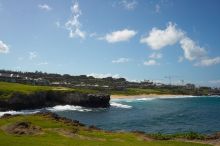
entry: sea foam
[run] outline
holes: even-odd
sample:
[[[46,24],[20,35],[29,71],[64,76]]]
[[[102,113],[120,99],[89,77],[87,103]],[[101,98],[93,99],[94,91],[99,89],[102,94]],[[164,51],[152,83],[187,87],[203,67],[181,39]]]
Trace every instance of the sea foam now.
[[[129,109],[133,107],[132,106],[119,103],[115,102],[111,102],[110,104],[112,107],[123,108]]]
[[[80,106],[66,105],[58,105],[56,106],[47,108],[45,109],[52,112],[63,111],[68,111],[66,110],[72,111],[87,112],[92,111],[92,109],[85,108]]]
[[[24,115],[25,114],[34,114],[40,112],[40,110],[23,110],[21,111],[10,111],[0,112],[0,117],[4,115],[5,114],[17,115],[20,114]]]

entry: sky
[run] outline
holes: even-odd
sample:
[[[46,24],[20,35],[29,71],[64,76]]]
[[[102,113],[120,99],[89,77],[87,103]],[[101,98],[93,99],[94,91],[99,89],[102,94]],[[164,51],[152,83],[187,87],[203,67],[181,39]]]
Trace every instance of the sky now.
[[[18,1],[14,0],[0,0],[0,69],[14,70],[19,71],[40,71],[54,73],[77,75],[89,75],[97,77],[105,77],[109,76],[118,77],[123,77],[131,81],[150,80],[157,82],[168,83],[170,77],[172,84],[193,83],[200,86],[204,86],[220,87],[220,14],[220,0],[77,0],[22,0]]]

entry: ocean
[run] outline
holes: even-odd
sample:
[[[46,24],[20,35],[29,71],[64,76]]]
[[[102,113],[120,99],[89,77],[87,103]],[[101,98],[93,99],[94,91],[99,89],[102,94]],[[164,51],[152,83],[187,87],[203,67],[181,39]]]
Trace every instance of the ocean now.
[[[33,110],[17,111],[0,112],[0,116],[5,113],[18,114],[27,114],[36,113],[42,111],[50,111],[56,113],[61,116],[76,120],[78,120],[82,123],[96,126],[102,129],[108,130],[119,131],[143,131],[147,133],[168,133],[187,132],[192,131],[207,134],[211,134],[220,131],[220,97],[216,96],[209,97],[181,96],[162,96],[158,98],[148,98],[140,97],[121,99],[111,99],[111,108],[101,108],[95,109],[89,108],[85,108],[78,106],[72,106],[68,105],[62,106],[57,106],[49,108]]]

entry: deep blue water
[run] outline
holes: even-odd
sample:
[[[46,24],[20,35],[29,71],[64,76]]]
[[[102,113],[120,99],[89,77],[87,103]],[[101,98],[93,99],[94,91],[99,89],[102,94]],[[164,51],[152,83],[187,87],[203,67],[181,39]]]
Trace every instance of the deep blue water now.
[[[128,131],[135,130],[144,131],[148,133],[155,133],[159,132],[164,133],[169,133],[184,132],[193,131],[203,133],[212,133],[220,131],[220,97],[196,97],[192,98],[187,97],[183,98],[177,98],[155,99],[149,100],[145,98],[131,99],[119,99],[111,100],[112,106],[108,109],[88,109],[77,107],[78,109],[71,109],[76,107],[56,107],[53,111],[62,116],[73,119],[78,120],[83,123],[96,126],[104,129],[111,130]]]

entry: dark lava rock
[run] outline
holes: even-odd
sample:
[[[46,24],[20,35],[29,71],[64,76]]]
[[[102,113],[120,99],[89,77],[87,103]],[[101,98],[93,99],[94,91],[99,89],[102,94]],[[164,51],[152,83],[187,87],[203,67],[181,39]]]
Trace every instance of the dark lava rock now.
[[[99,108],[105,108],[110,106],[109,102],[110,100],[110,95],[100,94],[88,94],[76,92],[72,92],[52,91],[40,91],[32,94],[17,93],[13,93],[11,97],[7,100],[0,100],[0,111],[13,110],[35,109],[39,108],[50,107],[58,105],[77,105],[86,107]]]

